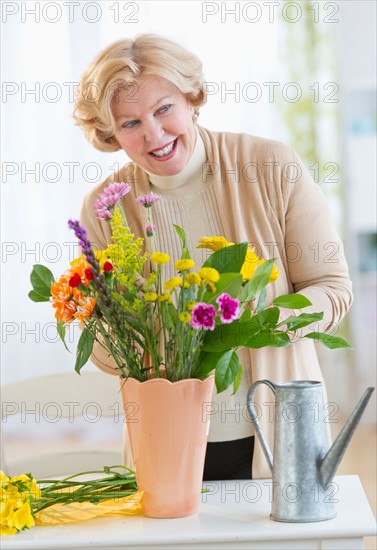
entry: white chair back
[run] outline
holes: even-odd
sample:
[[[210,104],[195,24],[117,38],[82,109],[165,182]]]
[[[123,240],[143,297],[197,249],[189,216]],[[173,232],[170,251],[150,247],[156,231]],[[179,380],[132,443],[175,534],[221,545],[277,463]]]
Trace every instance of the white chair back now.
[[[122,464],[122,434],[124,423],[123,410],[118,377],[112,376],[99,372],[88,372],[79,374],[72,372],[37,377],[1,386],[1,422],[3,429],[1,451],[1,469],[11,476],[30,471],[38,479],[65,475]],[[22,434],[19,438],[16,455],[11,456],[7,450],[5,429],[15,415],[21,415],[22,430],[29,436],[23,438],[26,444],[22,445]],[[100,426],[100,421],[106,418],[107,426],[117,429],[112,422],[117,423],[119,436],[111,444],[98,442],[98,430],[107,430]],[[31,444],[33,431],[38,428],[37,424],[49,418],[49,431],[54,430],[54,438],[47,436],[43,444]],[[57,445],[55,435],[60,433],[60,420],[64,427],[62,441]],[[68,431],[71,427],[73,431],[72,437]]]

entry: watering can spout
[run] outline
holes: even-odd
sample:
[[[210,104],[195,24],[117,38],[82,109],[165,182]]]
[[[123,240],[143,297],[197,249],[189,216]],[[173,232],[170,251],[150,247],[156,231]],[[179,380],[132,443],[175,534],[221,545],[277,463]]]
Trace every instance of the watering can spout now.
[[[324,490],[334,477],[340,462],[349,443],[358,424],[370,398],[375,388],[369,387],[361,398],[348,420],[330,448],[319,464],[319,480]]]

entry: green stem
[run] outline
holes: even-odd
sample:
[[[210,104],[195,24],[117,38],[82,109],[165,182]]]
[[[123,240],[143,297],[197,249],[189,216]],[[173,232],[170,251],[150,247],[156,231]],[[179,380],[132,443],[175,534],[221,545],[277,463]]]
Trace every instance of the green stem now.
[[[87,471],[72,475],[60,480],[38,480],[38,485],[49,485],[41,488],[41,499],[35,499],[32,503],[33,513],[36,513],[55,504],[60,504],[76,502],[90,502],[95,503],[112,498],[118,498],[131,495],[136,493],[138,489],[134,471],[124,466],[116,466],[106,467],[102,470],[97,470]],[[102,477],[98,479],[84,481],[76,481],[78,477],[85,475],[98,474],[110,474],[106,477]],[[127,473],[117,472],[114,468],[120,468]],[[66,489],[74,489],[69,491]]]

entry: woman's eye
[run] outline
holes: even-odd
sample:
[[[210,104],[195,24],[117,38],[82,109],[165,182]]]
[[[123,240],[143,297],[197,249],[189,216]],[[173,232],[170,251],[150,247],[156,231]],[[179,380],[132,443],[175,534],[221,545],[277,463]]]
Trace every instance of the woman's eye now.
[[[122,128],[131,128],[135,127],[138,123],[138,121],[136,120],[132,120],[132,121],[125,123],[122,125]]]
[[[159,109],[160,114],[161,113],[165,113],[171,110],[173,106],[172,104],[168,104],[164,106]]]

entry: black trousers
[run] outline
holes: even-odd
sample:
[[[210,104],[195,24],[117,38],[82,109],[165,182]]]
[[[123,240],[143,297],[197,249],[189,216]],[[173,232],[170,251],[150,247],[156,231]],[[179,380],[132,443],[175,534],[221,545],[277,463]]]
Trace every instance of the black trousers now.
[[[254,437],[225,442],[218,442],[208,443],[206,453],[203,477],[203,481],[234,479],[252,479],[252,462],[254,447]]]

